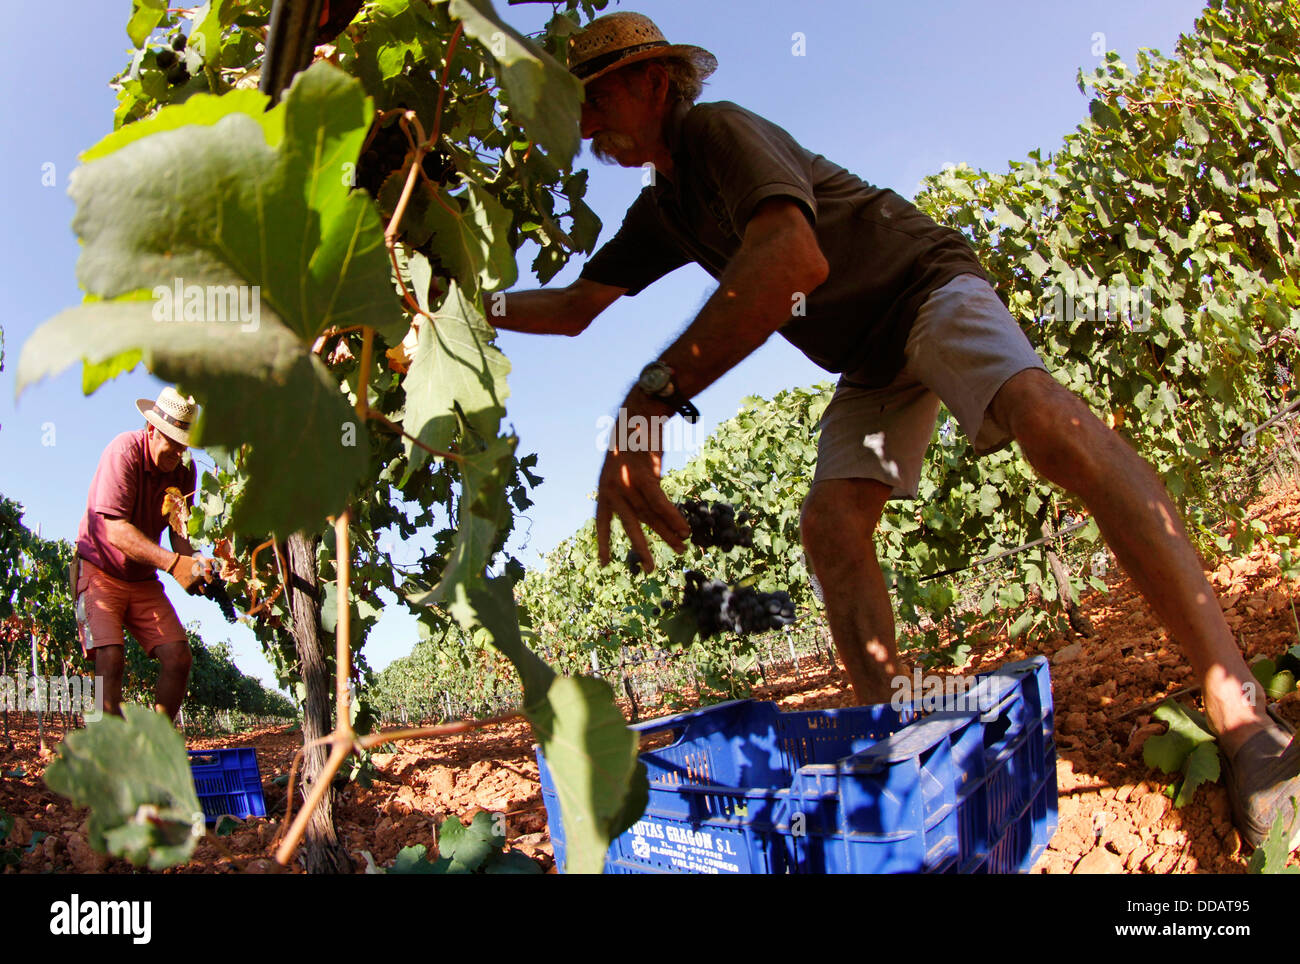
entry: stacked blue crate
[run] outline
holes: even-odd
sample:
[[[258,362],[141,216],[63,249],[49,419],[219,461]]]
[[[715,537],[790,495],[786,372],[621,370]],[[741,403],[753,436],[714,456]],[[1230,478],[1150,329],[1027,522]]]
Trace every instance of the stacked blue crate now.
[[[821,711],[781,712],[771,703],[736,701],[635,726],[641,734],[672,733],[670,745],[642,753],[652,788],[643,818],[611,844],[605,870],[617,873],[737,873],[1010,872],[1027,870],[1038,858],[1056,828],[1055,752],[1051,692],[1046,660],[1039,657],[978,677],[961,711],[947,709],[921,716],[910,706],[899,711],[887,705]],[[563,868],[564,842],[557,798],[543,757],[537,754],[557,863]]]

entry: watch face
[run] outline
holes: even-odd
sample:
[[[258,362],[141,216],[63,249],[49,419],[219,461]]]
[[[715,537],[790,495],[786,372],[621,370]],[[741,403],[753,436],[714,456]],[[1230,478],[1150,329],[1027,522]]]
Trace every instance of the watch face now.
[[[648,366],[643,370],[639,379],[639,385],[647,394],[654,395],[661,391],[669,384],[671,377],[671,371],[666,365],[658,364],[653,364]]]

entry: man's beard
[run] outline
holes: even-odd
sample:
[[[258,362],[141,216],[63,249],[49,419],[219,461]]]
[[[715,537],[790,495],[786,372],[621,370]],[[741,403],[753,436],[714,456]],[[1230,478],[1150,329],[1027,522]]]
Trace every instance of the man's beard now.
[[[626,152],[632,150],[635,146],[635,140],[630,136],[625,134],[613,132],[601,132],[594,136],[591,143],[591,152],[600,160],[609,164],[621,164],[614,152]]]

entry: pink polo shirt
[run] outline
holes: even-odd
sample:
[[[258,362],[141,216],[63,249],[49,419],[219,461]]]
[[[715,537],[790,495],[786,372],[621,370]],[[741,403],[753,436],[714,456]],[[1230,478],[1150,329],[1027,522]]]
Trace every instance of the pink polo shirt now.
[[[170,486],[177,487],[192,505],[197,471],[193,463],[180,464],[171,473],[162,473],[149,454],[146,429],[118,434],[103,452],[89,490],[86,513],[80,523],[77,544],[77,554],[113,577],[131,582],[157,579],[157,570],[151,566],[130,560],[108,541],[105,516],[123,517],[142,532],[146,538],[157,544],[168,520],[162,511],[165,490]]]

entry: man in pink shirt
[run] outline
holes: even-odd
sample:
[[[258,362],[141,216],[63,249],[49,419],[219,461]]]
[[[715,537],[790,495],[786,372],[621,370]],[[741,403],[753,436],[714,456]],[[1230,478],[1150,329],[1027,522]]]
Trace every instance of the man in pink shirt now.
[[[103,679],[104,711],[120,715],[125,644],[123,628],[128,629],[147,654],[162,664],[155,693],[156,708],[174,720],[185,695],[191,664],[191,653],[184,630],[156,575],[159,569],[170,573],[187,593],[194,593],[211,580],[211,561],[195,555],[188,540],[170,529],[171,553],[158,544],[169,515],[162,509],[167,488],[175,487],[190,504],[197,485],[194,463],[182,463],[197,408],[193,398],[185,398],[168,386],[155,401],[139,399],[136,404],[147,423],[144,428],[118,435],[103,452],[89,490],[86,512],[80,524],[77,545],[76,617],[83,651],[95,661],[95,674]]]

